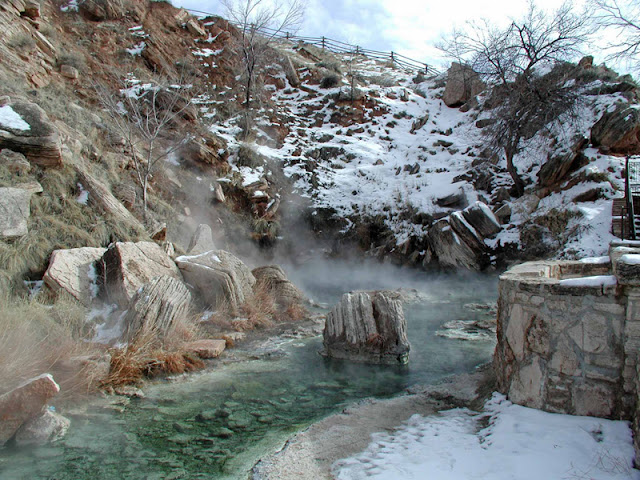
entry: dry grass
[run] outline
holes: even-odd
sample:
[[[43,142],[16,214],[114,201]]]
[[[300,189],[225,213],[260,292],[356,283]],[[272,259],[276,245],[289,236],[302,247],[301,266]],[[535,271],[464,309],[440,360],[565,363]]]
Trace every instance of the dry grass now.
[[[0,295],[0,394],[14,388],[30,378],[45,373],[52,373],[57,380],[63,378],[57,373],[63,361],[75,356],[95,353],[95,347],[84,341],[87,334],[85,327],[86,310],[73,301],[62,297],[54,306],[47,306],[35,300],[9,298],[6,292]],[[67,382],[60,381],[63,395],[72,395],[91,388],[93,382],[89,379],[80,379],[72,375]]]

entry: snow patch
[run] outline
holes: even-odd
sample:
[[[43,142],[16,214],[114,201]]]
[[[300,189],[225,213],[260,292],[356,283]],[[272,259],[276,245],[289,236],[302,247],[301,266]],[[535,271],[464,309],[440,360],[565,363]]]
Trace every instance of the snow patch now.
[[[12,108],[10,105],[0,106],[0,126],[15,130],[22,131],[28,131],[31,129],[29,124],[16,112]]]
[[[617,285],[617,278],[613,275],[600,275],[598,276],[591,276],[576,278],[564,279],[559,281],[559,285],[570,287],[611,287]]]

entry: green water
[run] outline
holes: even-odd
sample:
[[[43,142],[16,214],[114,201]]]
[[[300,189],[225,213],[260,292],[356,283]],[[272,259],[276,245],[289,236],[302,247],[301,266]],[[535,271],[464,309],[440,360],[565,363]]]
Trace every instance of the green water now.
[[[146,398],[115,407],[103,399],[80,414],[60,413],[71,415],[72,427],[64,439],[51,446],[23,449],[11,447],[0,449],[0,479],[154,479],[247,478],[248,471],[258,458],[277,449],[293,433],[359,399],[372,396],[385,397],[401,392],[411,385],[431,383],[451,374],[471,371],[476,366],[489,360],[493,347],[492,340],[464,341],[439,337],[433,334],[444,322],[459,319],[474,319],[484,314],[464,307],[467,303],[496,301],[496,280],[491,277],[422,277],[407,278],[405,284],[427,293],[421,301],[404,307],[412,350],[408,366],[369,366],[326,360],[319,355],[321,337],[274,341],[255,352],[238,350],[236,357],[258,352],[260,359],[239,361],[215,366],[211,370],[174,381],[157,382],[145,387]],[[336,301],[340,291],[352,288],[398,287],[397,282],[381,276],[364,282],[352,276],[322,280],[317,275],[310,281],[303,276],[296,280],[321,301]]]

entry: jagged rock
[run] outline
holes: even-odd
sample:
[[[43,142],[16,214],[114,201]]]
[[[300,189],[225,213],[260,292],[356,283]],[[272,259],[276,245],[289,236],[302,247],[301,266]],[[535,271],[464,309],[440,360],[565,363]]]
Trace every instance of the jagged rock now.
[[[537,196],[532,194],[527,194],[529,195],[524,195],[511,203],[511,215],[521,217],[522,220],[527,220],[530,215],[537,209],[541,199]]]
[[[30,216],[30,206],[31,192],[17,188],[0,188],[0,238],[5,239],[17,238],[28,234],[28,226],[27,222]]]
[[[578,67],[585,69],[592,68],[593,66],[594,57],[590,55],[586,56],[584,56],[578,63]]]
[[[212,231],[209,225],[205,224],[199,224],[192,237],[188,248],[187,253],[192,255],[196,255],[210,251],[216,250],[216,248],[213,240]]]
[[[102,259],[98,263],[98,275],[101,291],[110,299],[118,303],[129,303],[136,293],[138,289],[155,277],[162,276],[169,276],[178,280],[183,280],[180,272],[174,263],[158,244],[151,242],[117,242],[109,246]]]
[[[94,21],[116,20],[124,17],[127,13],[127,6],[132,4],[127,4],[124,2],[105,0],[86,0],[78,3],[78,8],[80,13],[89,20]]]
[[[443,99],[444,103],[450,107],[458,107],[462,105],[479,93],[485,88],[485,84],[481,81],[479,76],[470,66],[454,62],[449,69]]]
[[[430,228],[428,234],[428,239],[430,246],[440,265],[444,267],[459,268],[465,268],[471,270],[481,270],[486,266],[488,261],[484,249],[481,251],[476,250],[463,241],[459,234],[452,227],[452,225],[448,219],[441,219]],[[477,246],[476,242],[472,243]]]
[[[301,303],[307,301],[306,296],[289,280],[281,267],[277,265],[269,265],[254,269],[252,273],[256,279],[256,288],[262,287],[267,289],[274,298],[278,304],[285,307],[292,304]]]
[[[0,151],[0,164],[7,165],[9,172],[16,175],[24,175],[30,172],[32,167],[28,160],[23,154],[8,149],[4,149]]]
[[[595,125],[591,128],[591,143],[605,153],[612,153],[624,155],[633,155],[640,154],[640,111],[635,106],[620,105],[612,112],[605,112]]]
[[[226,142],[221,138],[212,134],[208,134],[203,137],[189,140],[180,151],[182,157],[197,163],[202,163],[210,165],[225,165],[229,155]]]
[[[457,212],[453,212],[449,217],[449,222],[454,231],[462,242],[472,249],[472,251],[482,253],[486,251],[486,247],[483,241],[483,237],[477,232],[475,228],[468,223],[461,210]]]
[[[47,270],[44,275],[44,283],[55,292],[62,290],[68,293],[85,306],[90,306],[93,299],[97,294],[96,262],[101,259],[106,251],[106,248],[97,248],[86,247],[82,248],[56,250],[52,253]]]
[[[144,227],[124,206],[108,189],[107,187],[79,166],[74,166],[80,182],[85,189],[89,192],[89,202],[106,214],[111,215],[117,220],[135,227],[142,232]]]
[[[406,323],[399,295],[388,292],[355,292],[344,294],[339,303],[328,313],[323,336],[324,354],[330,357],[347,359],[358,362],[382,364],[403,364],[408,362],[410,346],[406,334]]]
[[[216,182],[213,193],[214,193],[214,198],[217,202],[222,203],[226,202],[226,198],[222,187],[219,183]]]
[[[33,20],[37,20],[40,16],[40,2],[33,0],[26,0],[24,9],[21,13],[22,15],[27,17]]]
[[[45,167],[58,166],[62,164],[62,155],[58,132],[43,109],[34,103],[23,101],[14,101],[1,107],[0,110],[7,110],[16,121],[4,124],[0,123],[0,149],[9,149],[24,154],[30,162]]]
[[[186,282],[192,286],[202,300],[209,306],[215,307],[225,302],[231,310],[237,310],[253,293],[252,289],[257,281],[247,266],[239,259],[230,253],[222,250],[214,250],[197,255],[177,257],[176,262]]]
[[[20,189],[29,193],[32,195],[35,194],[39,194],[44,191],[42,186],[39,182],[35,181],[31,181],[29,182],[19,183],[14,185],[13,188]]]
[[[553,187],[562,181],[576,163],[576,160],[585,146],[588,144],[588,139],[581,137],[572,145],[570,149],[565,149],[555,152],[552,157],[551,154],[547,160],[542,166],[538,174],[539,184],[544,187]]]
[[[43,445],[61,439],[66,433],[70,426],[70,421],[61,415],[46,409],[41,415],[31,419],[24,423],[16,433],[15,438],[16,445],[21,446]]]
[[[57,395],[60,389],[51,375],[45,374],[30,380],[24,384],[5,394],[0,397],[0,446],[4,444],[15,435],[18,430],[26,421],[38,416],[43,412],[50,399]]]
[[[113,193],[116,198],[128,209],[132,208],[135,204],[137,194],[135,186],[131,184],[120,183],[113,187]]]
[[[130,342],[141,336],[152,335],[159,338],[166,338],[172,333],[176,326],[185,321],[191,302],[191,294],[182,281],[170,276],[160,276],[154,278],[139,289],[129,304],[128,310],[123,322],[125,330],[125,338]]]
[[[483,238],[490,238],[500,232],[501,228],[500,223],[497,217],[485,203],[479,201],[463,210],[462,213],[465,219]]]
[[[201,27],[196,19],[192,18],[188,20],[187,19],[186,26],[187,29],[192,35],[197,36],[206,36],[206,31]]]
[[[509,223],[512,212],[511,207],[509,204],[503,204],[497,211],[496,209],[495,215],[498,219],[502,225],[508,224]]]
[[[184,352],[192,353],[203,359],[210,359],[219,357],[226,348],[226,341],[219,339],[206,339],[202,340],[186,343],[183,347]]]

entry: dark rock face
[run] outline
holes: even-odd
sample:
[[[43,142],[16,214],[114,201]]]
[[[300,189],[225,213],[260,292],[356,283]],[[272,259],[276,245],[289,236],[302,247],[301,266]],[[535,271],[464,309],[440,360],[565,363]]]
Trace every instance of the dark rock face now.
[[[624,105],[617,108],[612,112],[605,112],[598,122],[592,127],[591,134],[591,143],[595,146],[599,146],[601,150],[610,153],[625,155],[633,155],[640,154],[640,110],[635,108]]]
[[[22,120],[24,124],[20,122],[12,125],[6,125],[0,124],[0,151],[5,148],[25,155],[30,162],[45,167],[60,166],[62,162],[62,152],[58,132],[43,109],[34,103],[23,101],[15,101],[1,108],[11,108]]]
[[[579,138],[570,148],[561,151],[555,155],[550,157],[542,166],[538,174],[539,180],[539,184],[544,187],[552,187],[564,180],[566,176],[579,162],[579,157],[583,148],[588,144],[587,138]]]
[[[160,338],[164,338],[171,334],[177,325],[186,319],[191,302],[191,295],[188,289],[180,280],[167,276],[161,276],[155,278],[139,290],[131,302],[124,320],[126,331],[126,339],[130,341],[141,335],[152,335]]]
[[[485,88],[485,84],[481,81],[479,76],[470,66],[461,64],[454,62],[449,69],[443,100],[446,105],[450,107],[458,107],[462,105],[479,93]]]
[[[344,294],[341,300],[328,314],[324,333],[324,355],[363,363],[384,364],[404,364],[408,362],[410,346],[406,334],[406,322],[399,296],[391,292],[355,292]]]

